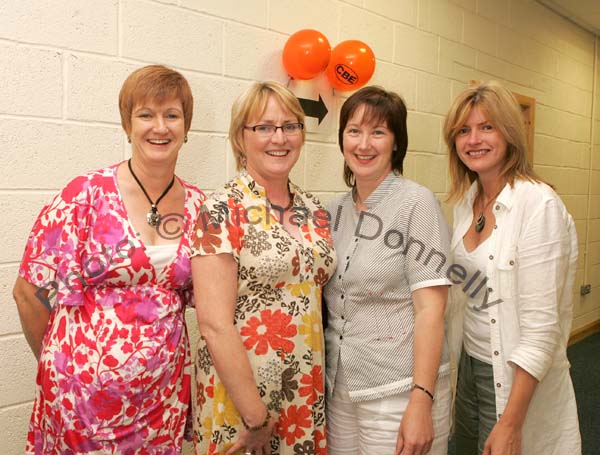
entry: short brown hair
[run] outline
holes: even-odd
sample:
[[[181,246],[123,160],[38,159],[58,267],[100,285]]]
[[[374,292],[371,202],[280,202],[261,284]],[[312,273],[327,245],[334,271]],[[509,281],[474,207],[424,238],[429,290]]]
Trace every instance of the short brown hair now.
[[[138,69],[129,75],[123,84],[119,96],[119,106],[122,126],[126,133],[130,134],[132,112],[135,106],[147,100],[153,100],[159,103],[171,98],[181,100],[183,110],[185,134],[190,130],[193,113],[193,98],[190,86],[185,78],[178,72],[161,65],[150,65]]]
[[[488,116],[487,120],[500,132],[507,144],[505,162],[500,172],[500,178],[512,186],[516,179],[547,183],[535,173],[527,157],[528,146],[523,118],[520,106],[511,92],[496,81],[488,81],[469,88],[459,94],[451,106],[444,123],[443,134],[449,153],[449,170],[451,181],[451,186],[448,199],[452,201],[460,199],[478,177],[477,173],[471,170],[461,161],[456,148],[456,138],[473,108],[478,107]]]
[[[232,106],[229,133],[229,139],[236,162],[237,168],[239,170],[244,167],[244,163],[245,155],[243,137],[244,127],[251,118],[262,116],[265,112],[269,97],[273,96],[280,104],[294,115],[300,123],[304,123],[305,115],[298,99],[291,91],[279,83],[272,81],[265,82],[255,82],[241,95],[237,99]],[[305,132],[303,128],[302,133],[303,143],[305,139]]]
[[[395,144],[392,154],[391,161],[392,169],[402,175],[403,169],[403,161],[405,157],[408,145],[407,122],[407,111],[405,103],[399,95],[393,92],[384,90],[381,86],[368,86],[359,90],[348,98],[342,106],[340,113],[340,121],[338,135],[339,147],[343,154],[343,134],[349,120],[361,106],[365,108],[362,121],[366,123],[386,123],[388,129],[393,132]],[[355,182],[354,174],[344,162],[344,181],[350,187],[354,186]]]

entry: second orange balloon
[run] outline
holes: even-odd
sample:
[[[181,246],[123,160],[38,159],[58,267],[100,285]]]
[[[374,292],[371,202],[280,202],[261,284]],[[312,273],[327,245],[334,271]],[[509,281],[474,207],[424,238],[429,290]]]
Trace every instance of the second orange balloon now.
[[[369,81],[375,70],[375,57],[373,52],[367,44],[358,40],[347,40],[340,43],[333,48],[330,60],[326,70],[326,75],[329,81],[334,88],[341,91],[348,91],[355,90],[363,86]]]

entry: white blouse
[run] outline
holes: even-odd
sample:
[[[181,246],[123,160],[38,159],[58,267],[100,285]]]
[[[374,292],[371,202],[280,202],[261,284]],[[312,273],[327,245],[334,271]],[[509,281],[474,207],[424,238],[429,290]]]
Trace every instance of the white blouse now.
[[[496,223],[490,237],[489,254],[484,280],[489,292],[488,309],[492,363],[496,396],[496,410],[499,419],[506,407],[517,365],[535,377],[539,382],[529,407],[522,435],[522,455],[576,455],[582,453],[575,397],[570,375],[566,350],[572,323],[572,297],[577,257],[577,239],[574,223],[561,200],[551,188],[544,184],[517,180],[512,188],[508,184],[499,195],[493,208]],[[449,322],[448,337],[451,351],[457,362],[462,343],[464,309],[466,300],[460,273],[455,273],[450,277],[456,285],[452,290],[452,302],[448,312]],[[472,223],[472,207],[477,189],[475,182],[454,211],[454,233],[451,246],[453,252]]]

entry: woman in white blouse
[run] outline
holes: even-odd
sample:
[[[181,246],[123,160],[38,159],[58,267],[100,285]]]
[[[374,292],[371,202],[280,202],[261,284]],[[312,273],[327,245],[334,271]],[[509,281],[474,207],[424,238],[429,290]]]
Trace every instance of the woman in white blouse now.
[[[436,199],[431,191],[401,176],[407,148],[406,106],[398,95],[378,87],[365,87],[347,99],[340,111],[339,144],[345,160],[344,178],[351,191],[331,203],[332,234],[338,256],[337,269],[325,289],[329,325],[325,333],[326,345],[327,422],[329,455],[394,455],[444,455],[447,451],[450,394],[449,355],[444,340],[444,315],[449,283],[444,267],[449,253],[449,230]]]
[[[573,221],[559,197],[533,170],[527,159],[527,144],[520,106],[510,92],[495,82],[487,82],[466,90],[456,98],[446,118],[443,133],[448,147],[451,182],[450,199],[458,202],[454,210],[454,233],[451,245],[454,256],[453,272],[448,274],[454,283],[449,330],[451,351],[460,356],[455,413],[457,452],[462,455],[478,454],[491,455],[581,454],[577,412],[566,352],[572,319],[572,293],[577,257],[577,239]]]

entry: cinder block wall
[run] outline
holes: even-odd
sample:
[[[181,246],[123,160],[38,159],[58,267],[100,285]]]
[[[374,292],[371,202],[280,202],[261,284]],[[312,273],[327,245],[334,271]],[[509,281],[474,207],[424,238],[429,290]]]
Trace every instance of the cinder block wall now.
[[[281,63],[281,51],[288,36],[301,28],[313,28],[325,33],[333,46],[344,39],[361,39],[373,48],[378,62],[372,82],[401,93],[409,108],[409,152],[405,165],[405,175],[431,188],[443,199],[448,186],[445,148],[441,136],[441,121],[452,99],[472,79],[499,79],[516,92],[536,98],[535,169],[554,183],[576,220],[580,244],[577,284],[592,283],[592,293],[584,298],[575,295],[575,329],[600,319],[600,95],[594,72],[595,36],[529,0],[219,0],[64,0],[59,2],[24,0],[0,3],[0,136],[3,144],[0,159],[0,211],[2,215],[0,261],[0,427],[3,433],[0,451],[5,455],[22,454],[31,405],[36,367],[21,331],[11,292],[26,236],[40,207],[72,176],[128,158],[129,150],[119,124],[117,97],[123,79],[135,68],[152,63],[163,63],[182,71],[192,84],[196,103],[190,141],[182,151],[178,173],[209,192],[232,176],[234,167],[226,139],[231,102],[251,81],[269,79],[289,82]],[[310,81],[289,83],[297,95],[316,99],[321,93],[330,112],[320,126],[311,118],[307,120],[308,141],[293,174],[294,181],[327,199],[345,189],[341,178],[342,160],[336,142],[337,115],[344,95],[332,91],[323,77]],[[190,326],[194,332],[194,314],[189,315]]]
[[[600,320],[600,91],[600,38],[596,36],[596,59],[593,97],[594,101],[592,128],[592,142],[589,166],[589,179],[590,183],[589,192],[586,236],[585,277],[585,283],[592,285],[592,293],[576,301],[575,311],[576,317],[575,322],[580,324],[588,324],[592,321]]]

